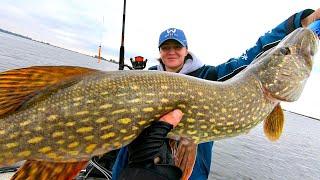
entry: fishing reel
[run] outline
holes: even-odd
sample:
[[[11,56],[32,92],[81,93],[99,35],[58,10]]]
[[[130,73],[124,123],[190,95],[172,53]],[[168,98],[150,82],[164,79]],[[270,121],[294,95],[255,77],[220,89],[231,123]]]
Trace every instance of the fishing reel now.
[[[141,56],[137,56],[133,58],[130,58],[131,64],[132,64],[132,68],[136,70],[141,70],[145,68],[146,66],[146,64],[148,60]]]
[[[133,58],[130,58],[130,59],[132,66],[125,64],[123,64],[123,67],[126,67],[131,70],[141,70],[145,68],[146,66],[146,64],[148,60],[141,56],[137,56]]]

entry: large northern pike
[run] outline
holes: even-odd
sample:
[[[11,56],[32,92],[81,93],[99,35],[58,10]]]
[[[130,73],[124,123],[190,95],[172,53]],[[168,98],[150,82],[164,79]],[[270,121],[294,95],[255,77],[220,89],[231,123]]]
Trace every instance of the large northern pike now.
[[[76,67],[32,67],[7,71],[0,74],[0,166],[9,165],[22,160],[29,160],[27,165],[13,178],[22,179],[28,177],[32,179],[69,178],[78,172],[92,156],[99,155],[128,144],[146,127],[152,122],[171,110],[178,108],[182,110],[184,114],[183,119],[170,134],[170,138],[185,137],[190,138],[198,143],[236,136],[240,134],[246,133],[260,122],[266,120],[265,133],[273,140],[280,136],[283,117],[279,116],[279,101],[296,101],[301,93],[312,68],[312,59],[317,49],[318,39],[313,32],[307,29],[300,28],[291,33],[274,48],[263,54],[236,76],[226,82],[212,82],[174,73],[151,71],[124,71],[104,72],[86,68]]]

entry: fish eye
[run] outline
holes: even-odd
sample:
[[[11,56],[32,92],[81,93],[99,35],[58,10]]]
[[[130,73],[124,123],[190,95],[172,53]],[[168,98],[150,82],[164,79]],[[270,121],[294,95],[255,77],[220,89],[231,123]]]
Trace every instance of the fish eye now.
[[[291,51],[288,47],[284,47],[279,50],[282,55],[287,55],[291,54]]]

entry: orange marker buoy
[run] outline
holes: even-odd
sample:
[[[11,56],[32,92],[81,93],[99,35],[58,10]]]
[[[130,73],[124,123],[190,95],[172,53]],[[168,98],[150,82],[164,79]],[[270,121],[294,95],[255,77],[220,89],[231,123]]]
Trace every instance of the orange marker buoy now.
[[[98,51],[98,63],[101,63],[101,46],[100,44]]]

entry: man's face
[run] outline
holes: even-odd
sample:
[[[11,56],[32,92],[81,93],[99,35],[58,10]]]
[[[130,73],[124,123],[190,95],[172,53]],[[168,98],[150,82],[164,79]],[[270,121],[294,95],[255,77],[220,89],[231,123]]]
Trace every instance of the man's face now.
[[[184,47],[177,41],[173,40],[169,40],[167,41],[161,45],[160,50],[160,56],[165,66],[167,71],[175,72],[179,71],[182,67],[184,63],[184,59],[188,52],[186,47]]]

